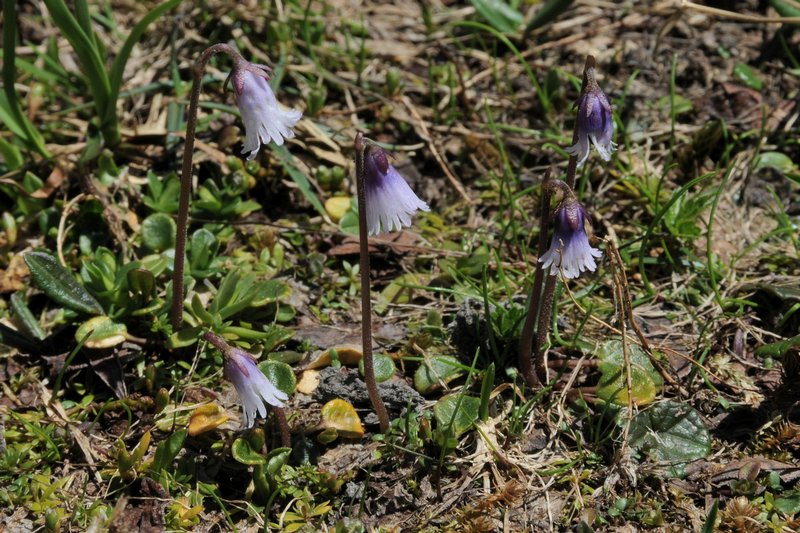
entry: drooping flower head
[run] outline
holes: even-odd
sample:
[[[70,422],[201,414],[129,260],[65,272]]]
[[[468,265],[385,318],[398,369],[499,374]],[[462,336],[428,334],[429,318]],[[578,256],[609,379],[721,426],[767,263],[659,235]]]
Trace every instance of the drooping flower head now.
[[[615,145],[612,140],[613,134],[613,128],[612,108],[606,96],[600,88],[595,79],[594,58],[589,55],[585,68],[581,94],[576,105],[578,109],[576,119],[577,143],[567,149],[568,154],[578,157],[578,166],[582,166],[588,158],[592,144],[605,161],[609,161]]]
[[[390,164],[386,153],[383,149],[376,145],[369,143],[364,147],[364,177],[367,227],[369,235],[376,235],[383,232],[389,232],[402,229],[403,226],[411,226],[411,216],[418,210],[429,211],[428,205],[419,199],[396,169]]]
[[[253,427],[257,412],[263,418],[267,416],[266,404],[281,407],[288,396],[271,383],[258,367],[254,358],[249,353],[237,348],[233,348],[225,354],[224,367],[224,376],[233,383],[241,400],[245,421],[245,427]]]
[[[302,113],[295,109],[282,109],[276,99],[275,95],[268,82],[269,76],[268,67],[250,63],[242,59],[237,62],[231,75],[236,99],[245,127],[245,139],[242,153],[249,153],[247,160],[254,159],[261,145],[273,142],[279,146],[283,144],[285,139],[294,138],[294,133],[291,128],[300,120]]]
[[[244,350],[228,345],[222,338],[210,332],[206,332],[203,337],[221,351],[224,357],[223,370],[225,378],[232,382],[241,400],[246,428],[252,427],[255,421],[256,413],[263,418],[267,415],[266,404],[278,407],[283,407],[283,401],[287,400],[288,396],[267,379],[263,372],[259,369],[253,356]]]
[[[602,253],[597,249],[590,246],[585,229],[586,210],[581,203],[573,199],[569,198],[563,201],[556,210],[554,218],[554,231],[550,247],[544,255],[539,259],[545,270],[549,269],[550,275],[556,275],[560,270],[567,279],[577,278],[584,271],[596,271],[596,265],[595,258],[601,257]]]

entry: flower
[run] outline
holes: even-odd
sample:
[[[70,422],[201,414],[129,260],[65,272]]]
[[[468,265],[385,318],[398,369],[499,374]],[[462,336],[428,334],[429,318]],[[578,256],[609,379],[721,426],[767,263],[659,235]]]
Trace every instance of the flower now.
[[[429,211],[428,205],[416,196],[404,179],[388,161],[386,151],[375,145],[367,144],[364,159],[364,180],[367,226],[369,235],[376,235],[382,232],[388,232],[402,229],[402,226],[411,226],[411,216],[418,210]]]
[[[550,275],[555,275],[560,270],[567,279],[577,278],[584,271],[596,271],[595,258],[601,257],[602,253],[597,249],[590,246],[584,226],[586,211],[578,201],[567,199],[557,209],[555,215],[553,238],[549,249],[539,260],[545,270],[550,269]]]
[[[294,133],[291,128],[300,120],[302,114],[299,110],[293,109],[284,110],[279,105],[273,92],[268,83],[269,75],[265,67],[257,65],[241,60],[237,64],[231,75],[236,99],[245,127],[245,140],[242,153],[249,153],[247,160],[254,159],[261,145],[271,141],[280,146],[287,139],[294,137]]]
[[[589,65],[584,71],[584,85],[577,103],[578,110],[576,119],[577,143],[567,149],[568,154],[578,157],[578,166],[582,166],[588,158],[592,144],[603,159],[609,161],[615,145],[612,140],[613,132],[613,126],[612,109],[607,98],[595,80],[594,67]]]
[[[245,421],[245,427],[253,427],[257,411],[262,418],[267,416],[266,403],[278,407],[283,407],[283,401],[289,399],[287,395],[272,384],[258,367],[252,355],[238,348],[229,347],[223,351],[224,357],[224,374],[227,379],[232,382],[241,400]]]

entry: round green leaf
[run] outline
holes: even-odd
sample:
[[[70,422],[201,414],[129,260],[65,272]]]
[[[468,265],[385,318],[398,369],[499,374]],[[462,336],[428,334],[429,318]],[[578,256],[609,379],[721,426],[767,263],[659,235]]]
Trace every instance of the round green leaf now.
[[[684,463],[706,457],[710,452],[710,435],[703,422],[700,414],[690,406],[673,401],[664,401],[656,404],[635,416],[630,427],[630,444],[633,449],[643,453],[656,462]]]
[[[420,393],[425,394],[432,392],[440,388],[442,383],[448,383],[463,374],[460,364],[456,358],[451,356],[437,356],[423,362],[414,374],[414,386]]]
[[[168,215],[164,213],[156,213],[148,217],[142,222],[141,229],[142,242],[148,248],[157,252],[161,252],[174,247],[177,228],[175,221]]]
[[[614,339],[603,343],[598,350],[597,356],[600,361],[601,380],[598,384],[598,397],[606,401],[619,405],[626,406],[628,402],[627,386],[624,365],[624,357],[622,341]],[[633,403],[640,406],[649,404],[654,400],[661,387],[663,381],[660,375],[653,366],[648,355],[636,344],[628,344]]]
[[[291,367],[287,364],[279,361],[269,360],[265,360],[258,364],[259,368],[265,375],[271,383],[272,383],[280,390],[290,396],[295,392],[296,384],[296,377]]]
[[[382,354],[373,354],[373,367],[376,381],[381,382],[385,381],[393,377],[396,371],[396,368],[393,360],[388,355]],[[359,371],[362,376],[364,376],[364,368],[363,357],[359,362]]]
[[[480,406],[480,399],[460,394],[452,394],[442,398],[435,404],[433,409],[438,428],[441,432],[450,433],[454,437],[458,437],[468,429],[478,418]]]
[[[231,453],[234,459],[238,462],[247,465],[252,465],[267,464],[267,458],[254,450],[252,448],[245,438],[239,437],[233,443],[231,447]]]

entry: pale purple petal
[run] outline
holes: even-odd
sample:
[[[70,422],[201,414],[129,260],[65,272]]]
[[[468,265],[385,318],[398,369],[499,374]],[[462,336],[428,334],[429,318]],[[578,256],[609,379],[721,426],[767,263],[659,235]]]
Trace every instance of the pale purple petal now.
[[[252,356],[243,350],[233,349],[225,356],[224,371],[226,378],[232,382],[241,400],[246,427],[252,427],[256,418],[256,412],[263,418],[267,415],[266,403],[281,408],[284,401],[288,399],[287,395],[275,387],[260,370]]]
[[[383,232],[397,231],[412,224],[412,215],[418,210],[429,211],[428,205],[419,199],[396,169],[389,163],[385,153],[381,148],[372,145],[365,156],[365,186],[367,227],[369,235],[376,235]]]
[[[281,108],[266,78],[262,75],[254,73],[245,66],[236,69],[233,74],[236,99],[245,127],[245,138],[242,153],[249,153],[248,160],[253,160],[262,145],[272,142],[280,146],[287,139],[294,137],[294,133],[291,128],[300,120],[302,113],[298,110]]]

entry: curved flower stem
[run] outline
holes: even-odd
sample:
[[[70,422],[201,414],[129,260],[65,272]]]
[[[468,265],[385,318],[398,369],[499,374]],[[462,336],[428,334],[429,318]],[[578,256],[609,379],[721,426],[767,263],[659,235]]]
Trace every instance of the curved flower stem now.
[[[389,427],[389,416],[378,389],[374,374],[372,346],[372,333],[370,287],[370,269],[368,245],[368,236],[366,216],[366,198],[364,168],[365,146],[363,135],[359,132],[356,136],[355,143],[356,174],[359,226],[360,263],[362,310],[362,349],[364,365],[364,376],[369,398],[379,419],[381,432],[385,433]]]
[[[520,369],[528,385],[535,389],[547,382],[547,367],[543,348],[547,341],[551,322],[551,315],[557,276],[546,275],[541,263],[537,261],[533,286],[529,298],[528,311],[520,339],[519,354]],[[551,195],[554,190],[565,188],[558,182],[549,183],[549,169],[542,184],[541,220],[540,236],[537,253],[539,258],[545,253],[547,246],[548,225]],[[595,57],[588,55],[585,61],[581,93],[591,84],[596,82],[594,78]],[[577,155],[570,155],[564,184],[569,192],[573,191],[576,181]],[[572,145],[578,143],[578,121],[576,118],[573,133]],[[534,339],[534,324],[536,324],[535,344],[532,346]]]
[[[218,43],[205,49],[193,67],[193,81],[188,111],[184,150],[182,163],[181,180],[173,272],[172,295],[172,302],[170,318],[173,330],[177,331],[182,325],[182,321],[184,293],[184,269],[188,219],[189,202],[191,193],[193,158],[193,151],[195,138],[199,98],[203,77],[208,60],[216,53],[226,53],[237,65],[245,60],[235,49],[226,44]]]

